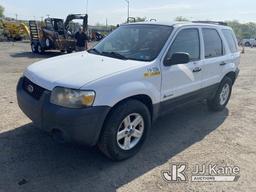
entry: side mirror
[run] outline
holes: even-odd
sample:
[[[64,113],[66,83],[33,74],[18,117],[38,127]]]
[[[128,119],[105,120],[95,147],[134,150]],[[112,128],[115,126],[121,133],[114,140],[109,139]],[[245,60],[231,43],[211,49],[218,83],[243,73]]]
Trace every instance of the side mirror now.
[[[171,57],[172,58],[167,58],[165,61],[165,66],[169,66],[179,64],[185,64],[189,62],[190,62],[190,55],[188,53],[182,52],[176,52],[178,53],[174,53]]]

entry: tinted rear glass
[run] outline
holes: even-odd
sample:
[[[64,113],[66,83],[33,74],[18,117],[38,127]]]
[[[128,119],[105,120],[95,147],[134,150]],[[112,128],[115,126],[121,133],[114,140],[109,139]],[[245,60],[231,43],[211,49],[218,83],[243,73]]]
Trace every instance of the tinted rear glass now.
[[[231,52],[234,53],[238,51],[238,48],[236,42],[234,38],[235,38],[232,31],[227,29],[223,30],[222,31],[226,39]]]

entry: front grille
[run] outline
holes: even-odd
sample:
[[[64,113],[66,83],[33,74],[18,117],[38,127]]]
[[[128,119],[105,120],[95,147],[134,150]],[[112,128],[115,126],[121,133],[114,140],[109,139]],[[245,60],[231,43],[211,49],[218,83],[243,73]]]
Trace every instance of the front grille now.
[[[22,86],[25,91],[34,98],[38,100],[40,99],[42,95],[45,90],[45,89],[37,85],[28,79],[29,78],[24,77]]]

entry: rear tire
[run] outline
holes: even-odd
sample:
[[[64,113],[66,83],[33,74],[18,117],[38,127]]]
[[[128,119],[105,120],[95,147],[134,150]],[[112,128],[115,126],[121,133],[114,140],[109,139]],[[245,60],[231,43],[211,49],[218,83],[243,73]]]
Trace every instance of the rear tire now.
[[[150,113],[148,109],[144,104],[139,101],[135,100],[128,100],[128,101],[121,103],[113,109],[104,125],[98,145],[98,146],[102,153],[106,155],[109,158],[116,161],[120,161],[131,157],[135,155],[139,151],[143,144],[147,136],[149,130],[151,126],[151,117]]]
[[[245,45],[246,47],[250,47],[252,45],[248,42],[246,42]]]
[[[73,50],[71,49],[67,49],[67,53],[69,54],[73,52]]]
[[[231,79],[227,77],[224,77],[224,78],[220,84],[220,85],[216,93],[216,94],[213,99],[207,100],[207,102],[209,110],[214,111],[220,111],[224,110],[224,109],[229,101],[232,91],[232,89],[233,83]]]
[[[38,53],[38,48],[36,44],[32,43],[31,45],[31,49],[33,53]]]
[[[50,39],[48,38],[46,38],[45,43],[46,47],[49,49],[52,45],[52,43]]]

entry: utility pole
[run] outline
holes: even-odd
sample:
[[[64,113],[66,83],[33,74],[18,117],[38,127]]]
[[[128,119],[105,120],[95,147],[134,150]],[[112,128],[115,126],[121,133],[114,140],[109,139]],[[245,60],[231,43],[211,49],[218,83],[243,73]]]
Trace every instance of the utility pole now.
[[[90,0],[86,0],[86,14],[88,14],[88,1]]]
[[[16,18],[16,22],[18,19],[18,14],[15,14]]]
[[[130,0],[125,0],[128,6],[128,10],[127,17],[128,15],[127,20],[128,22],[130,15]]]

